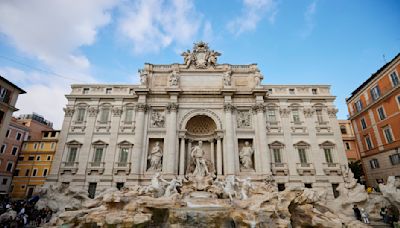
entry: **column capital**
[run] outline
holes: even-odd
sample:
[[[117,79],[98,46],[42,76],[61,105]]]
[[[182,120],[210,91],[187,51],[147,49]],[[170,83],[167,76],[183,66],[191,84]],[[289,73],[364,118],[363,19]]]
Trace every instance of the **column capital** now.
[[[313,108],[307,108],[305,109],[304,110],[304,116],[307,118],[311,118],[313,116],[314,112],[315,112]]]
[[[179,106],[176,102],[170,102],[167,106],[168,113],[169,112],[174,111],[176,112],[178,110]]]
[[[338,109],[336,108],[328,108],[327,111],[330,118],[336,118],[336,113],[337,115]]]
[[[290,109],[286,108],[281,108],[279,111],[281,116],[286,118],[287,117],[288,117],[290,113]]]
[[[122,107],[114,107],[113,106],[112,111],[113,116],[118,117],[120,117],[122,114]]]
[[[224,106],[224,111],[226,112],[230,112],[228,111],[232,112],[235,108],[235,106],[230,103],[225,103]]]
[[[63,109],[65,113],[65,117],[72,117],[74,113],[75,109],[72,107],[68,107],[68,106]]]
[[[148,108],[148,105],[145,103],[137,103],[136,106],[136,110],[140,112],[146,112]]]
[[[97,107],[92,106],[88,108],[88,112],[90,117],[94,117],[98,114],[99,110]]]
[[[264,104],[260,103],[258,104],[256,104],[252,106],[253,111],[258,112],[265,112],[266,109]]]

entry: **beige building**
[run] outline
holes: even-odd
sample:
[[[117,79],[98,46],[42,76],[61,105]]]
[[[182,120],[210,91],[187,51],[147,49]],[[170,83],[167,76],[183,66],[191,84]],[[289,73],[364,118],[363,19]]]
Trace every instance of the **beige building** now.
[[[255,181],[263,181],[269,174],[273,175],[280,189],[290,186],[302,186],[327,189],[332,192],[343,179],[342,172],[348,165],[334,105],[335,98],[330,92],[330,85],[262,85],[261,81],[263,77],[256,64],[244,65],[218,64],[217,57],[221,54],[209,49],[207,44],[201,42],[194,45],[192,52],[185,52],[183,64],[171,64],[163,65],[145,64],[140,72],[141,85],[104,85],[92,84],[72,85],[72,92],[67,96],[68,102],[57,151],[47,184],[63,183],[87,189],[93,196],[98,189],[148,183],[155,172],[160,172],[165,179],[197,172],[210,172],[219,177],[228,175],[249,176]],[[205,162],[209,167],[205,170],[194,170],[193,161]]]
[[[354,162],[360,160],[360,152],[359,152],[354,132],[353,128],[350,121],[348,120],[339,120],[340,129],[342,136],[344,146],[346,153],[347,159],[348,157],[349,162]]]

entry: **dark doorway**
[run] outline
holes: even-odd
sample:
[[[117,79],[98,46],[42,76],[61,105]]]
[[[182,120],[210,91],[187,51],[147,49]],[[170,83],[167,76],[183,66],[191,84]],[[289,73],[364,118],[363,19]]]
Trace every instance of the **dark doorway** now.
[[[89,194],[89,198],[92,198],[92,200],[95,196],[96,191],[97,183],[89,183],[88,194]]]
[[[340,197],[339,196],[339,190],[338,192],[337,187],[340,185],[336,183],[332,183],[332,187],[334,198]]]

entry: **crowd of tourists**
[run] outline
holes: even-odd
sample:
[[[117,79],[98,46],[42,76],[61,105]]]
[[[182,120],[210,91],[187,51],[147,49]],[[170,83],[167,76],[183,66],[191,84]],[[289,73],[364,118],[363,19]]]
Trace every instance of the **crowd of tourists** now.
[[[45,223],[49,222],[52,216],[52,212],[49,208],[45,208],[38,210],[35,206],[36,202],[38,201],[38,197],[33,197],[32,199],[26,200],[12,201],[8,198],[2,199],[0,203],[0,223],[2,228],[8,228],[17,227],[15,228],[24,227],[37,227]]]

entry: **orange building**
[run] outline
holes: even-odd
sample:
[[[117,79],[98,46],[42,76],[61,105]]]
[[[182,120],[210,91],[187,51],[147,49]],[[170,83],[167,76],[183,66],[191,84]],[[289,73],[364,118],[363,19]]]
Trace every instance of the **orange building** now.
[[[20,154],[18,158],[18,163],[14,173],[12,184],[12,190],[11,197],[19,199],[32,196],[34,189],[43,185],[48,174],[49,174],[54,156],[57,146],[59,131],[43,131],[42,136],[40,140],[32,140],[24,141],[22,147]]]
[[[375,73],[370,76],[365,82],[352,92],[351,97],[346,99],[350,115],[350,120],[354,129],[368,186],[376,186],[381,182],[385,182],[388,176],[400,176],[400,78],[400,52],[396,57],[382,67]]]
[[[338,120],[340,127],[341,132],[344,146],[346,153],[347,159],[348,157],[349,162],[353,162],[361,159],[357,144],[356,139],[353,128],[350,121],[348,120]]]

